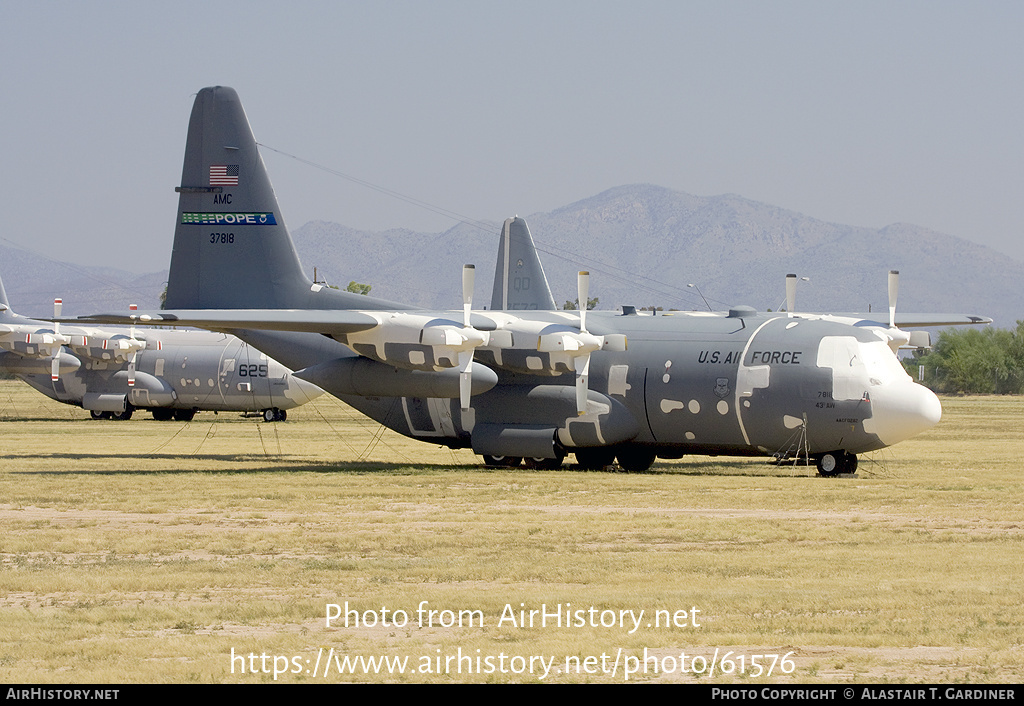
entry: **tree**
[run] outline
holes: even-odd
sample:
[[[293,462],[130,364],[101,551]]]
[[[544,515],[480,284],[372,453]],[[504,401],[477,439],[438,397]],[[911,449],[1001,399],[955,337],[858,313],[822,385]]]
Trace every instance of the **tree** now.
[[[368,295],[372,288],[372,285],[360,283],[351,280],[346,289],[346,291],[363,295]]]
[[[959,330],[953,329],[942,330],[932,351],[908,359],[904,364],[913,376],[919,367],[924,365],[926,373],[925,385],[938,392],[953,393],[976,393],[1019,394],[1024,392],[1024,321],[1018,321],[1014,330],[992,328]]]
[[[563,306],[563,310],[579,310],[579,298],[571,301],[567,300]],[[598,296],[593,298],[588,298],[587,305],[587,310],[591,310],[595,309],[599,302]]]

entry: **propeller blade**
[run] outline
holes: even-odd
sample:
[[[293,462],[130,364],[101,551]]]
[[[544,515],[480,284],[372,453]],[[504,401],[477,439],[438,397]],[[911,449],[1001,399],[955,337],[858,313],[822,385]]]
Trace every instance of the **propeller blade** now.
[[[795,301],[797,281],[797,274],[786,274],[786,308],[787,312],[791,317],[795,309]]]
[[[577,411],[579,415],[585,414],[587,410],[587,400],[589,371],[590,355],[582,356],[582,366],[578,357],[576,360],[576,393]]]
[[[465,264],[463,270],[463,289],[464,311],[464,326],[470,329],[470,321],[475,278],[475,265],[471,264]]]
[[[133,341],[135,338],[135,318],[136,317],[132,316],[132,323],[130,327],[130,337]],[[132,313],[138,310],[137,304],[130,304],[129,308]]]
[[[580,332],[587,333],[585,319],[588,306],[589,284],[589,271],[580,271],[578,274],[578,294],[580,317]]]
[[[55,382],[59,380],[59,358],[61,350],[60,340],[59,323],[55,322],[53,325],[55,344],[52,348],[51,371],[51,381]],[[62,298],[54,298],[54,318],[56,319],[60,317],[62,309]]]
[[[462,350],[458,353],[458,359],[460,370],[460,406],[463,411],[470,409],[472,389],[472,366],[474,355],[474,349]],[[471,329],[471,314],[475,280],[475,264],[465,264],[463,270],[462,284],[463,288],[464,318],[464,329]]]
[[[895,270],[890,270],[888,278],[888,293],[890,318],[889,323],[890,328],[895,328],[895,315],[897,300],[899,285],[899,271]]]
[[[473,350],[463,351],[459,353],[460,379],[460,405],[462,410],[468,410],[470,407],[472,378],[471,368],[473,360]]]

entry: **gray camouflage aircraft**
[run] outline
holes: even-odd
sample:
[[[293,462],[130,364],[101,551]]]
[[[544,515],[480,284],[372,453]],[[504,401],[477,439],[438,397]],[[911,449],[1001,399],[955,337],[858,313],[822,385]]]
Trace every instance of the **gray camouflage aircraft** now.
[[[475,450],[490,465],[556,467],[569,452],[585,468],[601,468],[616,460],[625,470],[647,470],[657,458],[676,459],[688,454],[770,456],[777,459],[814,461],[823,475],[854,471],[858,455],[887,447],[935,425],[942,414],[936,395],[909,379],[895,352],[912,338],[898,327],[987,323],[988,319],[955,315],[896,315],[896,277],[891,277],[888,322],[867,317],[796,314],[791,301],[787,313],[762,313],[741,305],[724,312],[641,313],[628,306],[618,312],[556,311],[527,226],[520,218],[505,221],[490,311],[472,311],[473,266],[463,268],[463,311],[428,311],[323,287],[304,275],[239,98],[232,88],[211,87],[196,96],[188,132],[165,311],[86,317],[93,323],[149,322],[229,331],[297,371],[296,376],[316,384],[394,431],[425,442]],[[589,274],[579,273],[579,303],[588,302]]]
[[[94,419],[130,419],[136,409],[150,410],[155,420],[191,420],[197,411],[236,411],[261,414],[266,421],[284,421],[289,410],[323,393],[313,385],[290,375],[285,367],[231,335],[201,331],[147,330],[136,335],[134,328],[128,333],[81,327],[65,327],[19,316],[12,311],[0,281],[0,370],[14,374],[51,399],[88,409]],[[55,301],[55,318],[60,316],[60,300]]]

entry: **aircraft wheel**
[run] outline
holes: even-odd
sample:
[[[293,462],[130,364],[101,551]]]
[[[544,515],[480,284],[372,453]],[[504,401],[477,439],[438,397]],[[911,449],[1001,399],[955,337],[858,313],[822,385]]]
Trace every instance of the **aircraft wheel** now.
[[[650,469],[656,458],[656,451],[638,447],[619,450],[616,456],[619,464],[624,471],[631,472],[642,472]]]
[[[178,421],[183,421],[187,422],[192,420],[194,418],[196,411],[191,409],[178,409],[174,411],[174,419]]]
[[[586,470],[602,470],[615,462],[615,453],[613,449],[605,447],[596,447],[592,448],[580,448],[575,450],[576,464]]]
[[[552,470],[560,468],[563,462],[565,454],[560,449],[556,449],[556,454],[559,454],[554,458],[525,458],[524,462],[527,468],[546,470]]]
[[[154,408],[150,410],[155,421],[170,421],[174,419],[174,410],[165,408]]]
[[[287,411],[285,410],[279,410],[278,409],[279,413],[277,421],[279,421],[283,422],[287,420]]]
[[[857,467],[857,460],[856,455],[840,450],[823,454],[817,458],[816,463],[819,474],[825,477],[830,477],[845,473],[851,473],[855,471]]]
[[[278,421],[280,412],[277,408],[270,408],[263,410],[262,416],[265,422],[271,422]]]
[[[134,410],[128,407],[126,410],[120,413],[113,414],[113,419],[121,421],[126,421],[131,419]]]
[[[521,457],[507,456],[495,456],[484,454],[483,459],[486,467],[497,468],[512,468],[520,466],[523,459]]]
[[[844,473],[848,473],[852,474],[855,473],[858,467],[858,459],[856,454],[848,453],[846,458],[846,462],[845,466]]]
[[[95,410],[91,410],[90,415],[92,419],[97,420],[104,419],[106,414],[106,413],[101,411]]]

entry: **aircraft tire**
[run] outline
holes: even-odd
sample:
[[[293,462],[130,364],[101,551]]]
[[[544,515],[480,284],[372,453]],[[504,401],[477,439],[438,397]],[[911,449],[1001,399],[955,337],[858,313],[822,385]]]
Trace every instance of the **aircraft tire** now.
[[[580,448],[575,450],[575,454],[577,465],[586,470],[601,470],[615,463],[615,454],[614,450],[606,447],[595,447],[593,448]]]
[[[91,410],[90,413],[91,419],[98,420],[106,418],[105,416],[107,413],[97,410]]]
[[[627,472],[643,472],[649,470],[655,462],[656,456],[656,451],[638,447],[628,447],[617,452],[616,457],[621,468]]]
[[[265,422],[271,422],[278,421],[279,414],[277,408],[268,408],[263,411],[262,415]]]
[[[150,410],[155,421],[170,421],[174,419],[175,410],[166,408],[154,408]]]
[[[843,474],[855,473],[858,465],[857,455],[841,450],[821,454],[816,460],[816,464],[819,474],[825,477],[831,477]]]
[[[856,455],[848,452],[846,460],[845,468],[844,472],[852,474],[856,472],[858,467],[858,459]]]
[[[134,410],[130,408],[126,408],[124,412],[112,414],[112,418],[119,421],[127,421],[131,419],[133,415]]]
[[[559,447],[555,451],[558,455],[554,458],[525,458],[524,462],[527,468],[543,470],[554,470],[561,467],[564,459],[565,454]]]
[[[486,467],[497,468],[512,468],[520,466],[523,460],[521,457],[507,456],[495,456],[484,454],[483,457],[484,463]]]
[[[183,421],[187,422],[192,420],[195,416],[196,410],[190,409],[178,409],[174,411],[174,419],[177,421]]]

